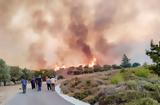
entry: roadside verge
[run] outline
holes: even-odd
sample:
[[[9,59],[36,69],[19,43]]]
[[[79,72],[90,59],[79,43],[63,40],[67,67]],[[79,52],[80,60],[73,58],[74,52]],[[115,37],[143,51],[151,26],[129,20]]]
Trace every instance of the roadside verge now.
[[[64,94],[63,93],[61,90],[60,85],[59,83],[58,85],[56,85],[55,89],[56,93],[69,102],[75,105],[91,105],[87,103],[86,103],[74,98]]]

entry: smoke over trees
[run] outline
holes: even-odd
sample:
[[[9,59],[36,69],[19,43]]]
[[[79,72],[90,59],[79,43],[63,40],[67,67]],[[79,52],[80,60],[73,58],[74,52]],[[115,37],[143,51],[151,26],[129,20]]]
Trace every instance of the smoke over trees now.
[[[123,53],[126,53],[132,57],[134,57],[137,52],[131,52],[136,48],[133,43],[139,44],[138,48],[140,52],[140,56],[145,57],[144,50],[145,44],[151,37],[156,39],[160,36],[153,34],[158,32],[158,28],[160,25],[159,13],[160,9],[158,0],[150,0],[147,2],[144,0],[130,0],[126,1],[124,0],[120,1],[114,0],[70,0],[51,0],[53,1],[45,0],[19,0],[13,1],[5,0],[1,0],[0,3],[0,40],[0,49],[1,47],[0,55],[11,64],[14,65],[21,64],[19,65],[31,68],[44,68],[53,67],[55,64],[60,65],[65,65],[69,66],[89,63],[96,56],[98,64],[111,64],[119,62]]]

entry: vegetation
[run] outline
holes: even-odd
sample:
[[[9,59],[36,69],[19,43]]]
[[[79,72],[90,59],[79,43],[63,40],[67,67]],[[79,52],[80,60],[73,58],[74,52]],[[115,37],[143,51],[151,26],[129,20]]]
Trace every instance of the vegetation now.
[[[132,64],[132,67],[137,67],[141,66],[141,64],[136,62]]]
[[[155,68],[153,69],[155,73],[158,73],[156,74],[160,75],[160,41],[159,44],[154,44],[152,40],[151,42],[151,46],[150,44],[151,47],[150,50],[147,50],[146,53],[149,57],[150,55],[150,57],[153,61],[155,64]]]
[[[119,73],[115,74],[115,75],[111,77],[111,83],[113,84],[117,84],[123,81],[124,79],[121,73]]]
[[[147,78],[150,74],[150,70],[145,68],[138,68],[138,69],[134,71],[134,74],[137,76]]]
[[[10,72],[9,68],[6,64],[4,60],[0,59],[0,82],[3,82],[4,84],[4,86],[6,86],[6,82],[10,80],[10,73],[8,72]]]
[[[61,86],[62,90],[64,93],[84,101],[89,103],[92,105],[96,104],[97,105],[159,105],[160,103],[160,77],[149,70],[148,68],[144,67],[139,67],[135,68],[129,68],[118,70],[112,70],[101,73],[96,73],[88,75],[77,77],[70,80],[66,80]]]
[[[47,70],[49,69],[41,69],[43,70],[35,71],[33,75],[36,77],[40,76],[38,75],[42,76],[42,79],[45,80],[47,76],[48,77],[52,77],[55,76],[55,71],[51,69]]]
[[[126,54],[124,54],[122,60],[121,67],[126,68],[131,67],[130,59],[128,58]]]
[[[17,66],[11,66],[10,69],[11,80],[14,84],[18,83],[15,81],[19,81],[21,78],[23,74],[22,69]]]
[[[125,56],[123,56],[121,65],[117,65],[115,64],[111,65],[107,65],[107,64],[102,66],[100,65],[95,65],[92,67],[86,66],[82,67],[84,66],[75,67],[71,67],[69,68],[67,73],[69,74],[67,75],[77,75],[86,74],[98,72],[103,72],[111,70],[115,70],[122,69],[122,70],[126,68],[135,67],[140,67],[141,65],[140,63],[136,62],[132,64],[130,63],[130,59],[128,58],[126,54],[123,55]]]
[[[26,68],[23,69],[17,66],[8,66],[5,62],[4,60],[0,59],[0,86],[2,81],[4,86],[8,85],[5,83],[10,83],[11,80],[14,84],[20,83],[19,82],[21,79],[23,77],[29,81],[31,80],[33,76],[37,77],[37,76],[41,75],[44,81],[47,76],[50,77],[54,76],[55,75],[55,71],[53,70],[47,70],[45,69],[37,71],[33,70],[30,70]],[[64,77],[60,76],[57,78],[61,79]]]

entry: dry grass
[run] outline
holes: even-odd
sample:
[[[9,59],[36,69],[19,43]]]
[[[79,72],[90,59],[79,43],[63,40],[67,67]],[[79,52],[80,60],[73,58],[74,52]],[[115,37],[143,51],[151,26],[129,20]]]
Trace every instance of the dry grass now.
[[[92,104],[99,103],[99,105],[113,105],[111,104],[118,105],[124,105],[124,103],[128,103],[132,101],[140,98],[144,98],[144,96],[149,95],[151,96],[149,98],[153,98],[154,102],[155,101],[160,100],[160,94],[156,94],[160,92],[160,86],[159,81],[160,83],[160,78],[157,76],[148,72],[148,70],[139,68],[135,68],[133,69],[125,70],[124,69],[122,73],[120,70],[112,71],[97,73],[86,75],[82,75],[77,77],[71,78],[68,80],[64,81],[61,87],[64,93],[84,101]],[[149,89],[153,89],[152,93],[151,95]],[[131,93],[132,93],[136,95],[134,99]],[[152,96],[154,93],[153,97]]]

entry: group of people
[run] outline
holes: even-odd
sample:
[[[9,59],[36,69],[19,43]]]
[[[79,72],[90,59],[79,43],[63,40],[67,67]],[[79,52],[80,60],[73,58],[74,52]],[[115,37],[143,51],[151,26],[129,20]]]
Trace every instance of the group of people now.
[[[57,81],[57,79],[56,78],[52,78],[46,77],[46,79],[47,89],[50,90],[54,91],[55,89],[55,85]]]
[[[32,89],[36,89],[37,87],[37,91],[41,91],[42,87],[42,83],[43,81],[40,75],[39,77],[36,77],[38,78],[33,77],[30,82],[31,83],[31,87]],[[50,78],[52,77],[46,77],[46,81],[47,89],[50,90],[54,91],[55,89],[55,85],[57,81],[56,77],[54,78],[55,77]],[[23,78],[22,79],[21,81],[23,93],[26,93],[27,85],[27,80]]]

